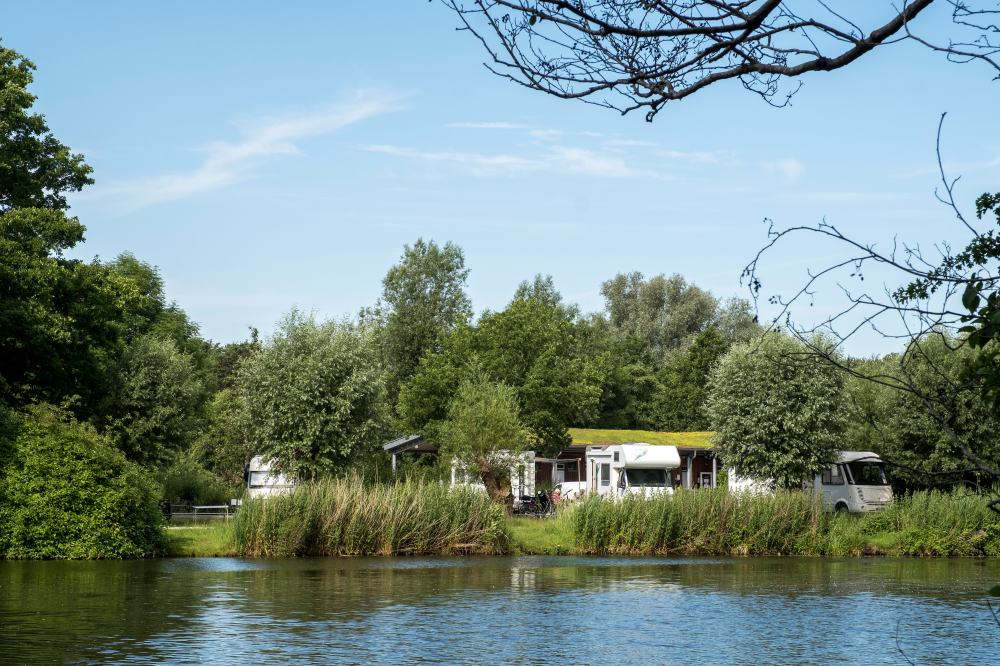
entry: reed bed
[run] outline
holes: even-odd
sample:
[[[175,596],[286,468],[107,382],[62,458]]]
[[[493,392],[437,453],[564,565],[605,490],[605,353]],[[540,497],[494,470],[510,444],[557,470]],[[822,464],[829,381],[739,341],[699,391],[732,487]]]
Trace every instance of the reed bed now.
[[[399,555],[500,554],[507,552],[509,541],[503,508],[490,502],[485,493],[433,483],[405,481],[387,484],[367,484],[357,477],[327,480],[300,485],[291,494],[246,501],[232,522],[236,549],[241,555],[255,557]]]
[[[771,494],[730,493],[725,489],[702,489],[647,499],[631,497],[616,501],[594,497],[584,500],[573,514],[576,543],[584,551],[597,554],[642,555],[780,556],[800,555],[857,556],[863,555],[978,556],[1000,556],[1000,517],[988,509],[985,498],[966,492],[918,492],[898,499],[883,512],[858,515],[834,515],[824,511],[818,498],[810,493],[778,492]]]

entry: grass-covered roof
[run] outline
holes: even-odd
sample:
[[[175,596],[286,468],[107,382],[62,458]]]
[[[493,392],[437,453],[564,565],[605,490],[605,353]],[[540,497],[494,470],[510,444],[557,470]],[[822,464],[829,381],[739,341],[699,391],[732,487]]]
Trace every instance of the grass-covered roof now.
[[[641,442],[657,445],[670,445],[689,448],[713,448],[711,437],[714,433],[709,431],[699,432],[664,432],[640,430],[595,429],[582,428],[569,428],[569,432],[573,440],[573,444],[582,445],[599,445]]]

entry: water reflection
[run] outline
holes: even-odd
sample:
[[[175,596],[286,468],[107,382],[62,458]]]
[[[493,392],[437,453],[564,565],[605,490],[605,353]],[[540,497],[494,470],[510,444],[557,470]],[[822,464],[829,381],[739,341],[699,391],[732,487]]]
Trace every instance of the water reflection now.
[[[742,560],[549,558],[526,558],[241,560],[237,559],[185,559],[132,562],[0,562],[0,661],[148,662],[201,663],[316,661],[328,662],[655,663],[819,663],[823,662],[906,663],[895,646],[898,620],[900,642],[909,657],[920,663],[995,663],[1000,661],[1000,632],[984,606],[984,591],[1000,578],[1000,563],[994,561],[765,559]]]

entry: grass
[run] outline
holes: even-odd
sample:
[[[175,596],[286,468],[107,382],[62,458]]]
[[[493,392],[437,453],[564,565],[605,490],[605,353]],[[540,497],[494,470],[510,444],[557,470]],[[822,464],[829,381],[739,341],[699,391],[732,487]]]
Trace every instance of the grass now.
[[[235,546],[233,529],[230,523],[221,521],[205,525],[185,526],[170,526],[165,529],[166,556],[173,557],[221,557],[238,555]]]
[[[581,552],[576,543],[572,513],[573,507],[562,509],[555,517],[543,518],[515,517],[508,519],[507,525],[510,533],[510,554],[523,555],[556,555],[577,554]]]
[[[508,552],[510,535],[507,530],[502,507],[492,503],[484,493],[464,488],[451,488],[438,483],[404,481],[386,484],[367,484],[355,477],[300,485],[290,494],[264,499],[246,501],[232,522],[237,553],[252,557],[400,555],[500,554]]]
[[[663,432],[639,430],[593,429],[577,428],[570,428],[569,432],[575,445],[600,445],[642,442],[657,445],[668,445],[706,449],[714,447],[711,440],[712,432]]]
[[[874,555],[903,556],[1000,556],[1000,517],[990,511],[984,498],[968,492],[918,492],[898,499],[883,512],[858,515],[836,515],[824,512],[818,498],[807,493],[735,494],[722,489],[706,489],[647,499],[631,498],[616,502],[597,498],[586,499],[573,513],[573,526],[579,548],[592,554],[649,555],[681,554],[686,555],[743,556],[800,555],[849,556]]]

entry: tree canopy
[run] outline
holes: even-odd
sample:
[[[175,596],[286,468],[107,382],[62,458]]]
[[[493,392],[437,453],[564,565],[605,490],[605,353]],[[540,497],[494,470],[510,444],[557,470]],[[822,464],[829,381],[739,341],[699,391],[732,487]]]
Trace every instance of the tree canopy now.
[[[734,346],[717,364],[711,374],[707,411],[720,457],[742,477],[760,480],[771,480],[791,488],[810,477],[835,460],[835,452],[843,447],[842,435],[846,425],[845,376],[833,366],[814,356],[801,344],[789,336],[771,332],[759,340]]]

